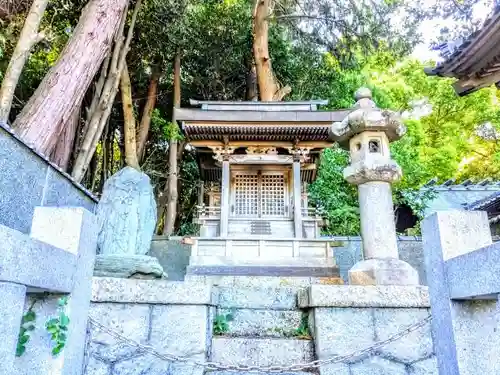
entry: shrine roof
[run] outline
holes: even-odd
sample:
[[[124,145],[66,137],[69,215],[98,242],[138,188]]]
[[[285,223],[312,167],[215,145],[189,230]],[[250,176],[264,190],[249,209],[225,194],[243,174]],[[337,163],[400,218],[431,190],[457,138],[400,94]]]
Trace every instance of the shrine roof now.
[[[426,68],[425,71],[428,75],[435,75],[443,77],[453,77],[459,79],[453,85],[458,95],[464,96],[480,89],[500,82],[500,51],[499,47],[500,39],[500,8],[498,5],[491,15],[485,22],[482,28],[476,31],[463,41],[456,41],[443,44],[439,46],[441,53],[446,60],[432,68]]]
[[[333,122],[342,121],[352,110],[328,111],[321,111],[317,110],[318,105],[325,105],[329,102],[323,100],[282,102],[242,102],[204,101],[190,100],[191,104],[197,108],[175,108],[175,117],[182,125],[182,130],[189,141],[200,140],[221,141],[226,137],[231,141],[293,141],[297,139],[309,141],[329,141],[329,128]]]

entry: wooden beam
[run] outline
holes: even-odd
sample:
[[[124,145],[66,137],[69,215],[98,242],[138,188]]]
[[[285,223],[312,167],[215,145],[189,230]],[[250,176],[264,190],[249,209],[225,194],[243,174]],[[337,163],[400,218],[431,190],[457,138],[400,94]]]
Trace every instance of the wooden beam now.
[[[294,147],[294,142],[292,141],[287,142],[279,141],[229,141],[228,146],[231,147],[241,147],[260,146],[264,147],[266,146],[280,148]],[[194,147],[220,147],[224,146],[224,142],[220,141],[210,140],[193,140],[188,143]],[[334,142],[316,141],[299,141],[298,147],[325,148],[329,148],[333,146]]]

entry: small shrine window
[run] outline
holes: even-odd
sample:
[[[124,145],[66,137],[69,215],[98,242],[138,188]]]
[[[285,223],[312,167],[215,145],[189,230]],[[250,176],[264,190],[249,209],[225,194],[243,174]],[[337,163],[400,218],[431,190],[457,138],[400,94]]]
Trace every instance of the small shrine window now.
[[[372,153],[380,153],[380,144],[378,140],[370,140],[369,143],[369,152]]]

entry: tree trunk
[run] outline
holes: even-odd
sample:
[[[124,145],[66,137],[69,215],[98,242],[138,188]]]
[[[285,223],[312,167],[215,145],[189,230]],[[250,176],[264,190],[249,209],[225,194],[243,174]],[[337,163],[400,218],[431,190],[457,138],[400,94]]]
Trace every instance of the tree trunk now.
[[[254,101],[258,100],[257,76],[256,71],[256,67],[254,63],[252,62],[249,66],[247,74],[246,83],[246,100],[250,101]]]
[[[113,105],[120,81],[121,73],[125,64],[125,59],[129,49],[134,27],[141,4],[141,0],[137,0],[127,33],[125,43],[123,43],[123,33],[126,17],[126,13],[122,19],[118,31],[112,56],[110,63],[110,70],[103,88],[98,107],[91,118],[88,129],[83,141],[81,150],[77,158],[71,175],[78,181],[82,180],[84,176],[101,135],[105,126],[108,121]]]
[[[140,125],[139,129],[138,138],[137,151],[139,162],[143,160],[151,122],[151,116],[156,104],[158,88],[158,85],[160,77],[160,73],[156,67],[153,67],[153,69],[149,85],[148,92],[147,100],[144,107]]]
[[[44,38],[44,34],[38,32],[39,26],[48,2],[48,0],[34,0],[27,16],[17,44],[4,75],[0,91],[0,123],[6,123],[8,119],[16,86],[24,66],[29,56],[31,50],[35,44]]]
[[[269,22],[268,20],[271,14],[270,7],[271,0],[255,0],[253,18],[253,50],[260,100],[263,101],[281,101],[285,95],[291,92],[291,88],[288,86],[281,88],[273,73],[269,52],[268,43]]]
[[[132,99],[131,84],[127,65],[125,64],[121,74],[121,79],[120,86],[122,101],[124,121],[124,134],[125,156],[125,161],[127,165],[136,169],[139,170],[139,163],[137,155],[136,128],[136,123]]]
[[[72,113],[72,108],[81,102],[85,93],[107,54],[110,48],[112,40],[127,4],[128,0],[91,0],[85,7],[73,35],[64,49],[55,65],[47,74],[14,123],[14,127],[23,139],[41,153],[48,154],[53,150],[59,136]]]
[[[71,157],[74,146],[75,138],[79,127],[80,117],[80,107],[75,107],[71,116],[68,124],[64,124],[62,132],[56,145],[51,157],[51,160],[62,169],[65,171],[67,171]]]
[[[258,83],[260,98],[261,101],[272,101],[275,93],[277,90],[271,65],[268,46],[268,31],[269,27],[268,22],[268,18],[270,15],[270,10],[269,6],[271,0],[255,0],[254,10],[253,31],[254,38],[253,45],[254,58]]]
[[[167,203],[165,217],[165,222],[163,230],[163,235],[169,236],[173,233],[177,211],[178,191],[178,141],[177,139],[171,139],[169,143],[169,154],[168,177],[166,186],[167,192]],[[180,91],[180,70],[181,68],[180,53],[179,49],[176,54],[174,65],[174,96],[173,100],[174,108],[172,119],[173,124],[176,126],[175,109],[180,107],[181,94]]]

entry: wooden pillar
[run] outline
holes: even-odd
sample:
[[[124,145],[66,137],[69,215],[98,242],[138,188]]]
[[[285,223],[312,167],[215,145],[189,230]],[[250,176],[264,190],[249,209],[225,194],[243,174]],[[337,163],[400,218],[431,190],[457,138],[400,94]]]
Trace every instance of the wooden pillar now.
[[[198,199],[197,203],[199,205],[197,206],[202,206],[204,203],[204,181],[200,180],[202,181],[199,181]]]
[[[298,156],[294,156],[293,167],[293,194],[294,216],[294,220],[295,238],[302,238],[302,232],[303,234],[302,225],[302,221],[301,198],[301,189],[300,166],[300,159]]]
[[[222,172],[221,195],[221,203],[220,226],[220,237],[227,237],[228,233],[228,224],[230,204],[230,197],[229,193],[230,185],[230,171],[229,162],[228,158],[225,158],[222,163]]]

